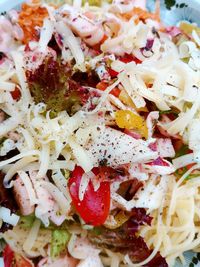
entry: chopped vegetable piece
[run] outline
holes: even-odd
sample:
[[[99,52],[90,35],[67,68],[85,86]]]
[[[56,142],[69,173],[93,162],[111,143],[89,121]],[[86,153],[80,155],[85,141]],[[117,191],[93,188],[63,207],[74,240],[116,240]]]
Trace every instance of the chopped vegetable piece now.
[[[184,33],[189,35],[193,33],[191,32],[194,30],[198,33],[196,34],[200,34],[200,28],[193,24],[185,22],[182,21],[182,23],[181,21],[179,27]]]
[[[83,6],[86,2],[91,6],[101,6],[102,1],[100,0],[89,0],[87,1],[83,0],[82,3]]]
[[[66,110],[71,114],[74,105],[79,105],[84,104],[87,100],[89,96],[88,92],[76,82],[72,80],[68,80],[69,74],[66,69],[66,67],[62,65],[59,59],[56,60],[52,57],[46,57],[43,62],[36,70],[32,71],[27,70],[26,74],[30,90],[36,104],[37,103],[44,102],[47,106],[47,110],[52,110],[56,113],[61,111]]]
[[[145,10],[138,7],[134,7],[132,11],[128,12],[123,15],[125,19],[126,18],[128,21],[132,16],[137,15],[139,19],[140,20],[145,21],[146,19],[150,19],[160,22],[160,8],[158,4],[157,3],[155,13],[151,13]]]
[[[174,109],[169,109],[171,110],[159,111],[160,116],[161,115],[166,114],[172,114],[177,116],[179,113],[179,111]]]
[[[148,129],[145,122],[142,117],[136,114],[129,110],[120,110],[115,113],[116,125],[121,128],[131,129],[135,129],[139,131],[143,137],[147,138],[148,136]]]
[[[13,265],[14,253],[8,245],[4,248],[3,254],[3,258],[5,267],[11,267]]]
[[[59,256],[66,251],[67,244],[70,238],[70,235],[68,231],[66,230],[55,230],[52,232],[51,245],[51,257],[53,257],[54,258]]]
[[[132,261],[136,263],[140,262],[146,259],[151,253],[142,237],[136,235],[137,232],[140,225],[146,225],[144,224],[150,225],[153,218],[146,214],[145,209],[140,209],[136,208],[132,210],[130,219],[123,224],[118,228],[114,230],[110,230],[103,227],[96,231],[91,231],[89,234],[89,239],[95,244],[103,248],[107,248],[115,252],[119,252],[123,254],[128,254]],[[144,266],[147,267],[153,267],[157,266],[162,267],[166,267],[168,266],[165,259],[158,253],[151,261]]]
[[[38,40],[39,38],[39,34],[36,28],[37,26],[40,27],[43,25],[43,19],[48,16],[48,13],[46,8],[38,5],[31,5],[24,3],[23,5],[22,3],[21,10],[19,16],[18,22],[22,29],[23,29],[24,35],[23,42],[26,44],[30,41]]]
[[[109,83],[105,82],[101,81],[103,82],[99,82],[96,87],[98,89],[102,91],[106,90],[106,89],[109,85]],[[121,91],[120,89],[116,87],[116,88],[113,89],[110,93],[115,96],[118,97]]]
[[[137,108],[130,97],[125,90],[121,90],[121,91],[119,95],[119,99],[126,105],[133,108],[139,112],[148,112],[148,110],[146,106],[145,107]]]
[[[105,221],[109,213],[110,207],[110,186],[109,182],[101,182],[99,187],[95,192],[92,182],[90,181],[85,191],[84,197],[82,201],[79,198],[79,189],[81,181],[82,175],[83,177],[84,172],[82,168],[78,166],[77,165],[72,173],[68,183],[70,194],[72,198],[73,204],[83,220],[88,224],[94,225],[95,226],[102,225]]]
[[[34,266],[32,262],[29,260],[23,257],[19,254],[14,252],[10,247],[11,246],[7,245],[4,250],[3,253],[4,267],[32,267]]]
[[[136,64],[140,64],[142,61],[132,55],[128,54],[123,55],[125,56],[119,58],[119,60],[125,63],[135,62]]]
[[[11,91],[12,98],[17,101],[19,100],[21,96],[21,91],[20,93],[19,87],[16,86],[14,91]]]

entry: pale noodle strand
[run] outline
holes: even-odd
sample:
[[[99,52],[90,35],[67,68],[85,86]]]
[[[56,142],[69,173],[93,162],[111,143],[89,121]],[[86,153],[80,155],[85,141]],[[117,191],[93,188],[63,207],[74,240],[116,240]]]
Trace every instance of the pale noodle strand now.
[[[23,248],[26,253],[31,255],[32,253],[31,248],[32,250],[32,246],[33,247],[38,235],[41,223],[40,220],[36,219],[34,222],[32,227],[23,245]]]

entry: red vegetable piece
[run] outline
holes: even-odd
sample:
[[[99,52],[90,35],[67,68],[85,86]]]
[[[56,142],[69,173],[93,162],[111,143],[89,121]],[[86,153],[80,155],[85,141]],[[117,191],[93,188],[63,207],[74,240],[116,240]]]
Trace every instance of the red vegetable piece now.
[[[84,172],[82,168],[78,166],[76,166],[69,180],[68,186],[69,188],[70,194],[72,198],[73,204],[83,220],[88,224],[94,225],[95,226],[102,225],[105,221],[109,213],[110,207],[110,186],[109,182],[101,182],[99,189],[95,191],[92,182],[90,181],[84,195],[82,202],[79,198],[79,189],[82,176]]]
[[[164,161],[161,157],[159,157],[153,161],[149,163],[147,163],[148,165],[153,166],[157,165],[158,166],[169,167],[169,166],[168,162]]]
[[[118,77],[116,76],[120,73],[110,68],[108,68],[108,73],[110,74],[111,78],[113,78]]]
[[[134,61],[136,64],[140,64],[142,61],[132,55],[128,54],[123,55],[125,56],[119,58],[120,60],[121,61],[125,63],[129,63]]]
[[[34,265],[28,260],[23,257],[19,254],[15,253],[16,267],[33,267]]]
[[[4,248],[3,253],[4,267],[12,267],[12,266],[14,259],[14,253],[11,249],[9,245],[8,245]]]
[[[10,247],[8,244],[4,249],[3,253],[4,267],[33,267],[34,265],[28,260],[23,257],[19,254],[14,252]]]
[[[12,98],[17,101],[20,99],[21,95],[21,93],[18,87],[16,86],[14,91],[11,91]]]
[[[100,81],[102,82],[99,82],[96,86],[96,88],[102,91],[106,90],[106,88],[110,85],[106,82]],[[121,91],[118,87],[115,87],[110,93],[116,97],[118,97]]]

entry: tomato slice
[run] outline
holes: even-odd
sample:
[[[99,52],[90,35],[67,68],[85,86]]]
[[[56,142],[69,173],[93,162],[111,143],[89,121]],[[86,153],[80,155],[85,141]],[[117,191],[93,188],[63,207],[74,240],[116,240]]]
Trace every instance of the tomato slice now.
[[[76,166],[69,180],[68,185],[71,197],[72,197],[73,204],[83,220],[88,224],[94,225],[95,226],[102,225],[105,221],[109,213],[110,207],[110,183],[108,182],[101,182],[100,187],[95,192],[92,182],[90,181],[84,195],[82,202],[79,198],[79,189],[82,176],[84,172],[82,168],[78,166]],[[96,170],[94,170],[95,175],[96,174]]]
[[[4,249],[3,253],[4,267],[33,267],[34,265],[29,260],[24,258],[24,257],[19,254],[14,252],[10,247],[8,244]]]
[[[18,87],[16,86],[14,91],[11,91],[12,98],[17,101],[20,99],[21,95],[21,93]]]
[[[8,245],[4,248],[3,253],[4,267],[11,267],[13,265],[14,259],[14,253],[11,249],[9,245]]]
[[[33,264],[31,262],[20,255],[16,253],[15,254],[16,267],[33,267]]]
[[[106,82],[100,81],[102,82],[99,82],[96,86],[96,88],[102,91],[106,90],[106,88],[110,85]],[[118,97],[121,91],[118,87],[115,87],[110,93],[116,97]]]
[[[125,55],[119,58],[119,60],[125,63],[129,63],[133,61],[137,64],[140,64],[142,61],[132,55],[128,54],[125,54]]]
[[[116,71],[111,68],[108,68],[108,73],[110,74],[111,78],[116,78],[119,73],[119,72]]]

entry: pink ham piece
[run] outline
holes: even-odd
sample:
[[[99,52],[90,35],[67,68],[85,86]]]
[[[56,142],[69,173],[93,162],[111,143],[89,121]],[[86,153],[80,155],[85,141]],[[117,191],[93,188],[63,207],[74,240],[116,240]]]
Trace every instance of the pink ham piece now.
[[[78,262],[77,260],[67,255],[64,257],[56,259],[52,259],[49,257],[44,258],[38,263],[38,267],[76,267]]]
[[[34,212],[34,205],[31,205],[29,196],[25,186],[22,180],[18,175],[17,178],[13,183],[13,189],[16,201],[20,209],[21,214],[24,215],[28,215]]]
[[[104,36],[104,32],[100,24],[94,21],[83,15],[79,14],[79,13],[75,8],[67,4],[62,7],[61,12],[62,16],[63,16],[65,21],[74,33],[76,34],[84,40],[84,42],[91,46],[93,46],[100,43]]]
[[[14,44],[14,39],[21,40],[23,37],[23,32],[21,28],[17,24],[13,25],[8,19],[3,16],[1,16],[0,19],[0,51],[6,53],[11,49],[13,44]]]

